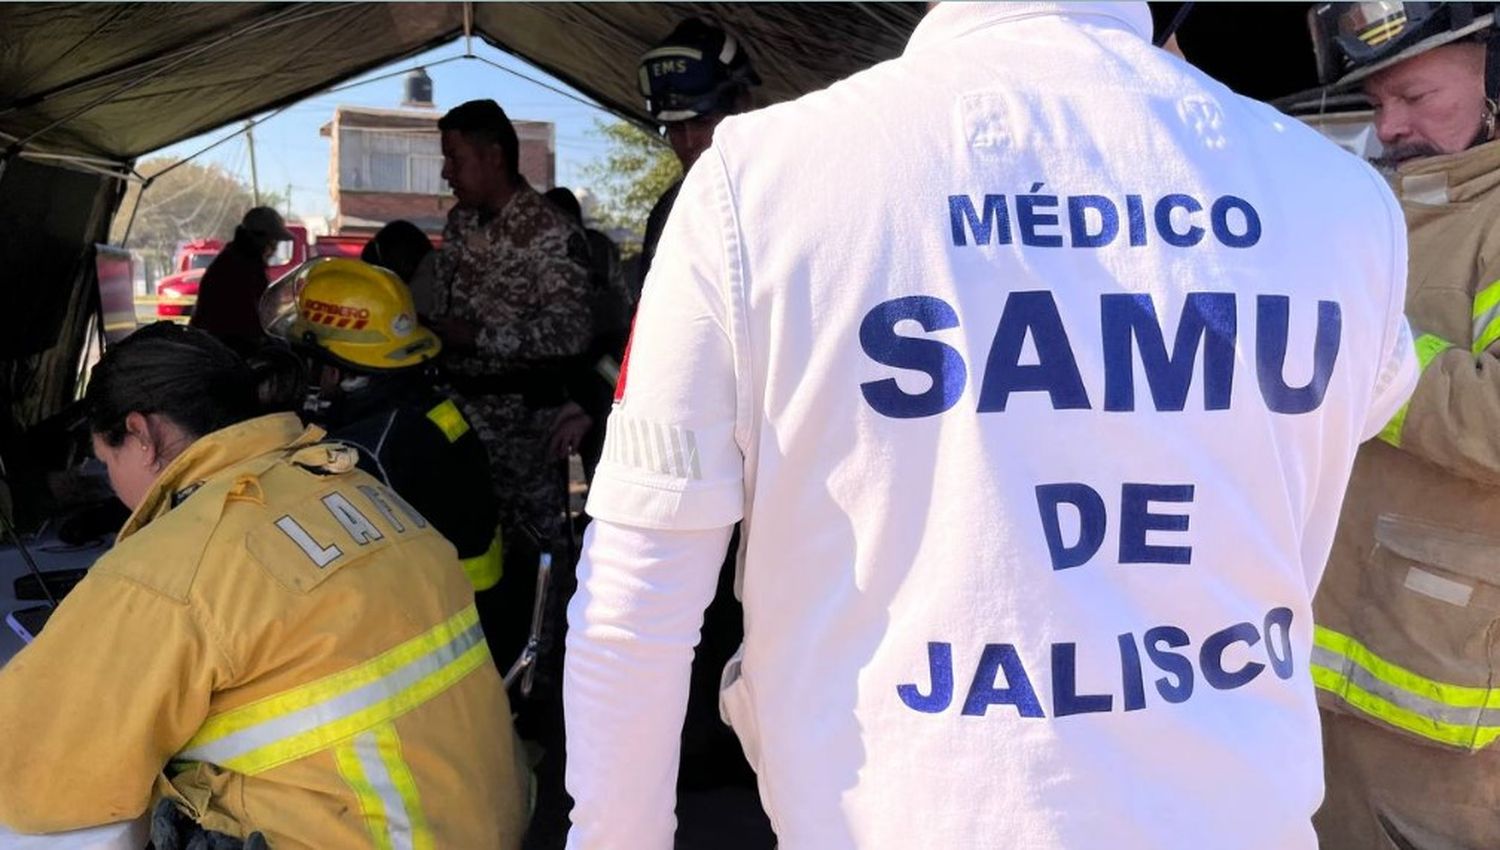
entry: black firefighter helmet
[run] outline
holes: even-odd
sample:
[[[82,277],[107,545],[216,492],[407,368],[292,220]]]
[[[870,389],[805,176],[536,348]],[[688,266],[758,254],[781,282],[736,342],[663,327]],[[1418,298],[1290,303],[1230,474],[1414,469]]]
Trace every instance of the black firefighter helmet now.
[[[1467,38],[1485,38],[1493,23],[1495,3],[1423,2],[1394,2],[1390,1],[1314,3],[1307,16],[1312,38],[1320,84],[1331,90],[1346,89],[1376,72],[1435,48]],[[1487,79],[1487,97],[1495,97]],[[1487,67],[1487,78],[1494,73]]]

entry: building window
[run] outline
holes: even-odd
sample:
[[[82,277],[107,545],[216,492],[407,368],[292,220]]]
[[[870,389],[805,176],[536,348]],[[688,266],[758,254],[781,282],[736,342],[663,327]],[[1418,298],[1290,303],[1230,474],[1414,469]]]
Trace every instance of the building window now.
[[[369,155],[370,189],[388,192],[404,192],[409,191],[406,174],[407,164],[407,154],[373,151]]]
[[[433,195],[447,193],[447,184],[441,179],[442,157],[415,153],[410,157],[410,184],[412,192]]]
[[[434,195],[447,193],[447,188],[441,177],[442,160],[439,134],[435,130],[411,129],[380,130],[360,128],[345,128],[341,134],[340,181],[344,189]]]

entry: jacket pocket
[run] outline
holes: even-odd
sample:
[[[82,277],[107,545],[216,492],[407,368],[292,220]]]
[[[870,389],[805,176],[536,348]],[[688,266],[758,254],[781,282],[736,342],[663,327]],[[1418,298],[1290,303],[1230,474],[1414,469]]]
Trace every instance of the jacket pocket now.
[[[1333,707],[1355,712],[1435,746],[1468,751],[1483,749],[1500,737],[1500,692],[1497,685],[1496,623],[1500,616],[1500,540],[1411,518],[1385,514],[1376,521],[1374,550],[1359,576],[1359,592],[1340,619],[1324,619],[1317,625],[1312,673],[1326,703],[1330,697],[1344,704]]]

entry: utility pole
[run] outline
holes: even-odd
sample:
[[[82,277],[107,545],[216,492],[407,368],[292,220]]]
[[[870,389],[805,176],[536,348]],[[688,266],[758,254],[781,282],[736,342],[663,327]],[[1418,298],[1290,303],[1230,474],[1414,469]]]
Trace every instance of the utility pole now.
[[[254,206],[260,206],[260,200],[253,133],[254,122],[246,120],[246,137],[249,155],[251,173],[253,201]]]
[[[285,217],[290,218],[292,213],[291,202],[292,184],[288,183],[286,187],[285,204],[286,208]]]

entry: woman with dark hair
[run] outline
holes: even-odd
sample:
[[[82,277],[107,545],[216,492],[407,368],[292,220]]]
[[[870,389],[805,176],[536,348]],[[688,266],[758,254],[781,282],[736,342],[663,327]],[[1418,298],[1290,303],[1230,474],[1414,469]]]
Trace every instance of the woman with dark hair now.
[[[360,258],[364,262],[391,270],[410,288],[417,313],[424,316],[433,314],[435,296],[433,292],[436,252],[428,236],[411,221],[396,220],[388,223],[375,234],[362,250]]]
[[[362,261],[389,269],[397,274],[404,281],[409,283],[419,263],[434,251],[431,241],[423,231],[410,221],[394,220],[382,227],[365,246],[360,257]]]
[[[114,547],[63,601],[40,636],[0,672],[0,824],[20,832],[55,832],[138,818],[152,806],[156,846],[188,846],[182,836],[207,831],[284,848],[412,846],[507,848],[519,846],[525,811],[504,688],[488,656],[469,584],[452,547],[397,495],[355,467],[355,456],[287,413],[258,416],[255,376],[240,358],[205,332],[162,323],[143,329],[110,349],[94,371],[86,399],[94,445],[120,498],[133,510]]]

